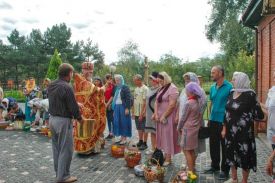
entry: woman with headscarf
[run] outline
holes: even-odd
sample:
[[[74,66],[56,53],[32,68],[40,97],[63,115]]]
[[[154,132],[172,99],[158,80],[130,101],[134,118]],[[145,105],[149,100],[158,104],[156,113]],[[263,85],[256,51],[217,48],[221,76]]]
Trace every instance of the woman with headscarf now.
[[[30,110],[32,109],[28,106],[28,102],[33,99],[37,97],[39,89],[36,85],[35,80],[35,79],[31,77],[30,79],[26,81],[26,86],[25,86],[23,91],[25,96],[26,96],[25,111],[25,117],[26,117],[25,121],[28,122],[33,122],[35,119],[35,114]]]
[[[275,176],[273,172],[273,165],[275,154],[275,86],[272,86],[269,90],[266,101],[264,108],[264,112],[267,113],[267,121],[268,119],[267,126],[267,138],[272,147],[273,151],[268,159],[266,168],[268,175],[272,175],[273,176],[273,180],[275,180]],[[273,73],[273,80],[275,80],[275,70]]]
[[[157,149],[163,150],[165,154],[165,159],[164,166],[168,166],[171,162],[171,156],[176,154],[180,152],[180,147],[177,143],[177,128],[175,120],[176,114],[176,107],[177,99],[179,94],[178,89],[172,82],[171,77],[165,72],[160,72],[158,76],[158,80],[161,87],[158,92],[156,99],[155,106],[155,110],[152,119],[156,121],[156,133],[157,145]]]
[[[206,98],[204,93],[200,86],[195,82],[189,82],[186,86],[186,91],[187,101],[185,102],[184,109],[177,128],[181,136],[180,140],[181,138],[180,144],[182,148],[187,162],[188,168],[190,171],[194,172],[196,155],[195,157],[195,151],[198,147],[198,136],[199,128],[201,127],[203,114],[204,111]]]
[[[131,95],[129,87],[124,83],[124,79],[122,75],[115,75],[114,77],[116,86],[114,91],[114,95],[112,103],[112,108],[114,112],[114,134],[116,137],[121,136],[121,139],[117,142],[121,145],[127,144],[126,143],[126,138],[132,136],[132,132],[130,108],[131,106]]]
[[[254,127],[253,123],[255,119],[263,119],[264,115],[260,105],[257,99],[256,94],[254,90],[250,89],[250,81],[248,77],[245,73],[239,72],[234,72],[232,80],[233,88],[228,99],[226,106],[226,113],[225,120],[222,132],[222,137],[225,137],[226,155],[226,162],[231,168],[233,183],[238,182],[237,177],[237,167],[242,168],[242,182],[246,183],[248,179],[250,169],[256,172],[256,165],[257,161],[256,156],[256,146],[254,132]]]
[[[180,121],[180,120],[183,115],[184,110],[185,112],[185,106],[188,100],[188,98],[186,94],[186,89],[184,88],[182,91],[178,100],[178,107],[176,121]],[[185,86],[189,83],[192,82],[194,82],[200,85],[200,82],[197,75],[195,73],[191,72],[188,72],[183,75],[183,77]],[[198,148],[195,149],[195,153],[194,166],[197,157],[199,153],[202,153],[206,151],[206,146],[205,139],[199,139],[198,142]],[[204,105],[202,105],[202,112],[203,114],[207,106],[207,103],[205,91],[200,87],[204,96],[205,100]],[[205,124],[203,118],[201,120],[201,126],[205,126]]]
[[[188,102],[188,97],[187,97],[185,88],[182,91],[178,100],[178,105],[176,121],[179,122],[183,114],[185,107],[187,100]],[[188,72],[183,75],[183,77],[185,86],[189,83],[192,82],[194,82],[200,85],[200,82],[197,75],[195,73],[191,72]],[[206,147],[205,140],[203,139],[199,139],[198,147],[195,151],[196,156],[197,158],[198,153],[202,153],[206,151]],[[204,112],[207,106],[207,101],[206,99],[202,109],[202,112]],[[204,93],[204,97],[206,98],[206,95],[204,89],[200,87],[203,93]],[[205,126],[204,120],[202,118],[201,125],[201,126]]]

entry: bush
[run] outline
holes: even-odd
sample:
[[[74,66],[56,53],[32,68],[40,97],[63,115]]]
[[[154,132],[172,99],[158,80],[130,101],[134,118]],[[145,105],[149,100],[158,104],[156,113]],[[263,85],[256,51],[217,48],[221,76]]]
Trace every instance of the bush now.
[[[58,69],[59,67],[62,63],[62,61],[57,50],[55,50],[54,54],[51,59],[50,62],[47,73],[46,78],[48,78],[52,80],[53,80],[57,79],[58,75]]]
[[[9,91],[5,91],[4,94],[5,99],[6,97],[10,97],[15,98],[17,102],[25,102],[26,97],[24,95],[22,91],[18,90],[7,90]]]

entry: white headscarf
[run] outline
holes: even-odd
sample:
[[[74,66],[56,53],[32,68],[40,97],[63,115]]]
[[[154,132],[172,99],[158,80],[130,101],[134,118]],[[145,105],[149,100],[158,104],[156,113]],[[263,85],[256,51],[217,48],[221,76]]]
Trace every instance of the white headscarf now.
[[[179,99],[179,120],[180,120],[183,114],[184,108],[185,110],[186,103],[188,99],[186,93],[185,88],[184,88],[181,93]],[[184,74],[183,77],[188,76],[190,78],[190,82],[194,82],[198,84],[199,86],[200,84],[200,82],[196,74],[192,72],[188,72]],[[204,94],[203,98],[204,96],[205,105],[206,103],[206,96],[204,90],[200,87],[202,91],[203,95]],[[205,108],[203,108],[202,110],[203,112]]]
[[[255,91],[250,88],[250,83],[251,83],[249,78],[246,73],[240,72],[235,72],[233,73],[234,85],[234,89],[231,90],[233,91],[242,93],[243,92],[251,91],[255,93]]]
[[[8,105],[6,106],[3,105],[3,106],[6,110],[9,106],[9,102],[8,98],[4,98],[2,101],[2,104],[4,102]]]
[[[190,82],[194,82],[200,85],[200,82],[197,75],[195,73],[191,72],[188,72],[184,74],[183,77],[188,76],[190,80]]]

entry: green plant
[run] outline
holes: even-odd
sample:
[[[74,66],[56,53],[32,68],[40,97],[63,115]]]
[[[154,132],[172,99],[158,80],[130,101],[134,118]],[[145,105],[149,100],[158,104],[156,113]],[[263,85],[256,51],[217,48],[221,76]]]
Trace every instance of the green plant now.
[[[58,69],[59,67],[62,63],[62,61],[57,50],[55,50],[54,54],[51,59],[50,62],[47,73],[46,78],[48,78],[52,80],[53,80],[57,79],[58,73]]]
[[[9,90],[4,92],[4,96],[5,98],[7,97],[11,97],[15,99],[16,99],[17,102],[25,102],[25,97],[22,91],[18,90]]]

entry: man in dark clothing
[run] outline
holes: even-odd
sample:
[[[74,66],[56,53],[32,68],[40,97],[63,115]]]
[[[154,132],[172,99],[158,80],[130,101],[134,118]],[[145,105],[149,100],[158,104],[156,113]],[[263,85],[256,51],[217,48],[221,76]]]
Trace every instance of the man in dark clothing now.
[[[73,127],[72,120],[76,119],[82,123],[82,119],[77,102],[76,101],[72,87],[69,83],[73,76],[73,67],[69,64],[65,63],[60,65],[59,70],[59,78],[51,83],[48,88],[49,109],[50,117],[49,124],[50,122],[50,129],[52,133],[52,142],[54,165],[54,170],[55,168],[57,182],[73,182],[77,180],[77,178],[70,175],[70,166],[72,158],[73,152]]]

